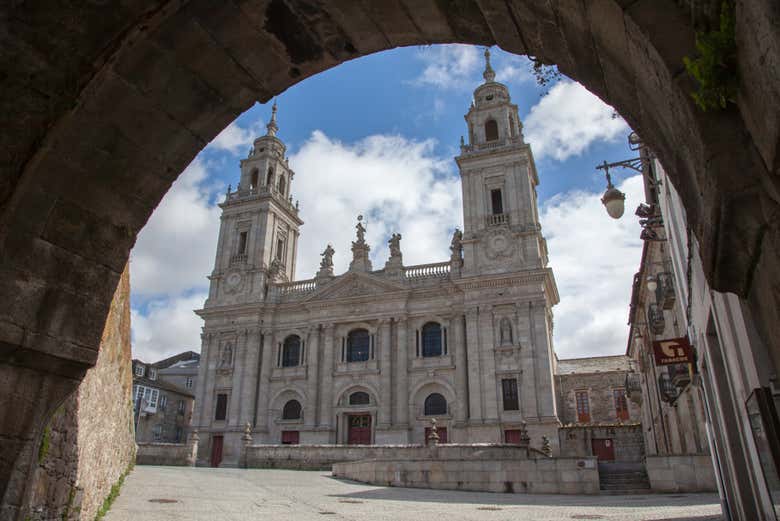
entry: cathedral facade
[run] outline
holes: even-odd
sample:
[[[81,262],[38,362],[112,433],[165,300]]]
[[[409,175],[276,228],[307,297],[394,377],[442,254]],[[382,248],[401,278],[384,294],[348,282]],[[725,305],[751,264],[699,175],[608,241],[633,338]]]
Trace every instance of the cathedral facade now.
[[[208,300],[198,313],[204,320],[201,364],[193,425],[200,435],[199,464],[237,465],[244,432],[248,423],[255,444],[396,444],[425,443],[432,418],[436,418],[441,442],[516,442],[524,423],[531,438],[548,437],[557,452],[559,422],[554,379],[555,356],[552,344],[552,308],[559,299],[538,217],[536,186],[539,182],[530,146],[524,142],[518,111],[505,85],[497,82],[486,51],[485,81],[475,89],[473,102],[466,115],[468,138],[456,159],[462,182],[464,228],[452,234],[450,259],[423,265],[404,266],[400,233],[388,238],[390,254],[383,267],[372,267],[363,222],[357,221],[349,270],[335,275],[330,244],[324,250],[319,271],[313,279],[295,281],[296,250],[302,221],[290,195],[294,174],[287,162],[284,143],[277,137],[276,108],[265,135],[257,139],[248,157],[241,161],[241,179],[235,191],[229,190],[222,207],[221,228]]]

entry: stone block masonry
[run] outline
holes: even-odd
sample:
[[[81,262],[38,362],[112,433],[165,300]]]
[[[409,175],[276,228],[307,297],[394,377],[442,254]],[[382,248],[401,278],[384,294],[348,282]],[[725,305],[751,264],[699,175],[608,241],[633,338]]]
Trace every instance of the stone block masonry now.
[[[117,287],[105,325],[97,364],[88,371],[77,391],[63,402],[45,428],[38,449],[38,465],[29,483],[23,519],[27,521],[40,521],[54,519],[66,521],[93,520],[104,500],[110,493],[112,487],[135,460],[135,447],[131,400],[132,378],[131,374],[129,276],[126,268]]]

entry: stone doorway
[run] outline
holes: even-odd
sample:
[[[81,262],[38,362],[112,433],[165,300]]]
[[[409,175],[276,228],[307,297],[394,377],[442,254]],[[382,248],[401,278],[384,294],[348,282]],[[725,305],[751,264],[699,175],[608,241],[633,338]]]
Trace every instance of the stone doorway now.
[[[348,438],[347,443],[350,445],[371,445],[371,415],[367,414],[361,414],[357,415],[348,415]]]
[[[224,440],[224,436],[220,435],[212,436],[212,442],[210,462],[210,467],[219,467],[222,460]]]
[[[612,439],[602,439],[594,438],[592,441],[592,449],[593,455],[597,457],[599,462],[610,461],[615,461],[615,454],[614,443]]]

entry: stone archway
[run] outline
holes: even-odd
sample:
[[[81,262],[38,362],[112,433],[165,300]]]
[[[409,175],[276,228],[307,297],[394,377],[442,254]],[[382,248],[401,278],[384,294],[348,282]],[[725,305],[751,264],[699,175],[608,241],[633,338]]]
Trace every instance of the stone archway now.
[[[701,113],[688,97],[693,84],[682,68],[682,57],[693,53],[694,25],[708,14],[690,0],[505,1],[493,0],[365,0],[362,4],[332,0],[271,0],[226,2],[141,0],[124,7],[95,1],[76,8],[24,4],[3,8],[0,54],[2,127],[0,136],[0,388],[0,492],[6,505],[18,504],[20,491],[10,485],[12,471],[23,476],[31,462],[34,442],[44,418],[96,360],[100,336],[111,298],[137,234],[173,181],[197,153],[233,119],[257,100],[265,101],[299,81],[349,59],[404,45],[457,42],[499,46],[511,52],[533,55],[553,64],[613,106],[657,153],[683,196],[691,227],[701,244],[705,270],[713,287],[746,297],[759,319],[759,333],[776,354],[780,324],[777,257],[780,250],[778,156],[780,121],[778,117],[780,38],[774,29],[780,10],[772,0],[738,1],[737,32],[741,81],[738,106],[718,113]],[[29,390],[27,399],[16,402],[8,386]]]

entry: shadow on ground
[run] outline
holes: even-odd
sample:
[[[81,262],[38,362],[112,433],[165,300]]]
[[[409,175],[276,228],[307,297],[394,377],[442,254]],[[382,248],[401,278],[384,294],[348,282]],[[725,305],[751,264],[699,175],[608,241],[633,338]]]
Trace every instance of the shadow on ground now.
[[[584,506],[593,507],[595,502],[604,507],[646,507],[658,504],[658,500],[663,500],[666,506],[684,506],[719,505],[720,501],[716,494],[668,494],[583,496],[579,495],[564,495],[478,492],[416,488],[390,487],[373,485],[330,476],[330,479],[346,484],[372,487],[371,489],[342,494],[331,494],[330,497],[364,501],[377,500],[417,502],[438,502],[452,504],[474,504],[515,505]],[[705,516],[687,519],[715,520],[721,517]],[[679,521],[683,518],[668,519],[668,521]]]

